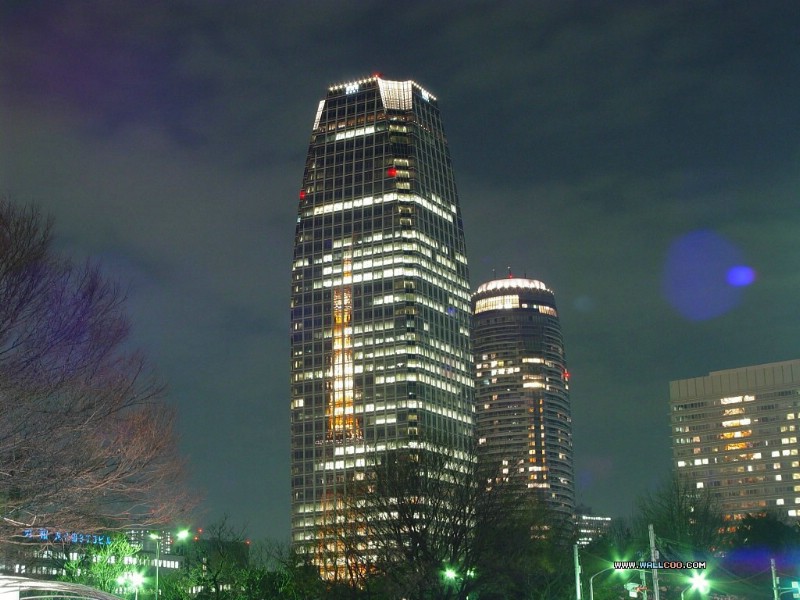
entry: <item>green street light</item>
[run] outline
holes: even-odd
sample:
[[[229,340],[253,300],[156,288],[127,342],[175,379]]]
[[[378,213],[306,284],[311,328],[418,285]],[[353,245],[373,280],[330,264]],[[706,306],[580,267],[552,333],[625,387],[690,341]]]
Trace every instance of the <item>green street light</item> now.
[[[457,573],[453,568],[449,567],[447,567],[444,572],[444,576],[446,580],[450,581],[454,581],[457,577]]]
[[[615,567],[612,566],[595,573],[589,577],[589,600],[594,600],[593,589],[593,582],[594,578],[603,573],[607,572],[611,570],[615,570]]]
[[[156,533],[150,533],[148,537],[156,542],[156,550],[155,573],[155,594],[156,600],[158,600],[159,594],[159,573],[160,559],[161,539],[161,535]]]
[[[134,572],[129,574],[129,578],[132,586],[136,589],[142,585],[144,581],[144,576],[138,572]]]
[[[160,596],[159,578],[160,556],[162,537],[163,533],[151,533],[147,536],[156,542],[155,580],[155,594],[156,600],[158,600]],[[174,536],[179,542],[185,540],[189,537],[190,533],[188,529],[183,529],[175,533]]]
[[[684,595],[686,591],[697,590],[699,593],[704,594],[708,593],[710,589],[710,584],[705,578],[705,574],[701,573],[694,573],[691,579],[691,584],[683,590],[681,592],[681,600],[684,600]]]
[[[138,600],[138,591],[144,582],[144,578],[142,574],[137,572],[128,572],[121,575],[117,578],[117,582],[120,586],[133,588],[135,593],[135,600]]]

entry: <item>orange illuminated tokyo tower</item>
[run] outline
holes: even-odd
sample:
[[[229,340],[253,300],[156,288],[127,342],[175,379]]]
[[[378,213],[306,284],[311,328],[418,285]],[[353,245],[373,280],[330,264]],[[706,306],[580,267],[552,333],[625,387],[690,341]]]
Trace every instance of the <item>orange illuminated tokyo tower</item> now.
[[[299,192],[291,278],[291,516],[293,545],[310,557],[328,579],[359,571],[370,558],[369,529],[356,523],[351,509],[360,503],[374,470],[395,452],[444,454],[455,469],[467,464],[473,433],[473,370],[470,343],[470,291],[463,226],[450,155],[436,96],[412,80],[395,81],[374,75],[329,86],[312,115],[313,123]],[[340,542],[353,536],[359,539],[346,549]]]
[[[351,258],[345,253],[342,270],[342,284],[333,290],[333,312],[331,366],[327,382],[329,396],[327,440],[353,440],[362,438],[362,434],[354,414],[354,371],[352,337],[352,283]]]

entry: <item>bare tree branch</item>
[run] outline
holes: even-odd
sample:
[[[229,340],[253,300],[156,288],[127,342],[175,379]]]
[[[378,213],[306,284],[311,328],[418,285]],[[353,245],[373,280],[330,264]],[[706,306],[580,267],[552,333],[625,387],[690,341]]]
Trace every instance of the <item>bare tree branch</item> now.
[[[637,504],[637,517],[634,524],[639,538],[646,541],[648,525],[652,524],[663,556],[668,558],[690,560],[705,556],[720,548],[725,531],[725,521],[717,500],[709,490],[697,488],[693,481],[677,476],[673,476],[664,482],[659,488],[639,498]]]
[[[129,326],[124,310],[124,297],[118,286],[106,280],[96,265],[77,266],[55,254],[51,242],[52,223],[33,208],[18,208],[6,200],[0,200],[0,427],[0,541],[14,541],[24,527],[53,527],[76,530],[99,528],[108,530],[137,525],[145,527],[168,523],[194,504],[184,484],[184,464],[177,452],[173,410],[165,402],[163,385],[152,375],[143,356],[127,350]]]
[[[333,548],[327,564],[348,564],[351,577],[348,583],[365,589],[374,589],[378,597],[453,600],[462,600],[475,592],[492,597],[492,593],[515,594],[534,585],[545,585],[557,571],[554,558],[561,551],[554,542],[562,532],[556,530],[548,512],[522,482],[502,477],[498,466],[481,464],[474,458],[455,460],[447,449],[422,443],[419,448],[385,452],[378,465],[368,473],[359,492],[353,494],[338,528],[339,542]]]

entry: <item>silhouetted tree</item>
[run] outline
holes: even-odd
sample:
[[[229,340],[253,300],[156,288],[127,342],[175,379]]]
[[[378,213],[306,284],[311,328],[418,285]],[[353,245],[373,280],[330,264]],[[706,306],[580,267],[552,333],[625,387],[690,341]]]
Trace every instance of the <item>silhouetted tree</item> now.
[[[688,560],[707,556],[723,544],[725,525],[724,517],[717,501],[708,490],[697,488],[694,482],[679,476],[672,476],[667,481],[654,491],[646,494],[638,499],[637,510],[633,523],[635,536],[644,551],[648,546],[648,525],[653,525],[662,558]]]
[[[133,525],[145,527],[168,523],[192,504],[183,481],[183,463],[176,450],[172,409],[165,403],[162,386],[149,371],[142,355],[127,350],[129,325],[124,310],[124,298],[119,288],[104,278],[96,265],[78,266],[55,253],[52,243],[52,223],[33,208],[19,208],[0,198],[0,424],[0,542],[17,541],[24,528],[53,526],[63,530],[111,530]]]
[[[220,520],[206,528],[202,536],[190,545],[187,555],[189,588],[194,590],[193,596],[199,600],[227,600],[241,597],[243,583],[250,567],[249,560],[249,543],[246,539],[243,531],[232,526],[226,516]]]
[[[731,549],[763,549],[775,553],[779,553],[793,549],[800,549],[800,528],[796,522],[790,524],[782,520],[773,511],[763,514],[749,514],[738,523],[729,543]]]
[[[749,514],[737,523],[735,530],[729,538],[724,558],[724,563],[727,569],[745,576],[751,576],[765,570],[773,558],[776,562],[778,571],[796,577],[795,566],[800,558],[800,528],[797,524],[784,521],[774,511],[761,514]]]
[[[582,551],[584,572],[583,583],[588,588],[590,576],[609,570],[594,578],[594,593],[596,600],[618,598],[623,591],[623,583],[641,581],[641,574],[634,570],[614,571],[613,566],[614,561],[637,561],[650,559],[649,525],[653,525],[657,550],[662,560],[709,560],[724,543],[725,520],[717,502],[709,491],[696,486],[694,482],[678,476],[671,476],[653,491],[646,493],[638,498],[635,505],[636,509],[631,521],[617,520],[605,535]],[[677,582],[665,572],[659,583],[661,587],[670,588],[668,593],[673,595],[683,582]]]
[[[462,600],[477,593],[482,598],[533,598],[532,592],[550,590],[540,597],[556,597],[572,584],[560,576],[564,564],[571,565],[571,549],[563,541],[561,525],[521,482],[500,477],[496,466],[482,465],[476,460],[455,462],[443,448],[425,447],[384,453],[381,464],[365,477],[362,489],[349,504],[341,547],[345,561],[352,561],[352,572],[360,576],[355,583],[374,597],[416,600]]]
[[[260,597],[278,600],[313,600],[325,596],[326,585],[321,578],[318,569],[310,562],[307,554],[300,552],[295,547],[272,543],[262,545],[258,548],[255,564],[260,568],[262,580],[269,591]]]

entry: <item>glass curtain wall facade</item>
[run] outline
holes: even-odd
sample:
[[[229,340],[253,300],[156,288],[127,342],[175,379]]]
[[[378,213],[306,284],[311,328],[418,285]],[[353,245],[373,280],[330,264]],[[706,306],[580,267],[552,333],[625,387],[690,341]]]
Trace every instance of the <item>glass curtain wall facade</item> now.
[[[455,460],[467,460],[473,434],[473,371],[469,335],[470,297],[463,227],[451,161],[436,98],[413,81],[391,81],[375,76],[330,87],[316,113],[299,198],[291,286],[291,475],[293,544],[311,553],[327,577],[342,577],[370,548],[368,538],[345,550],[340,540],[363,531],[352,508],[371,471],[388,451],[408,449],[446,451]]]
[[[500,468],[503,476],[524,479],[528,488],[565,519],[572,520],[575,507],[572,426],[567,367],[561,330],[553,292],[538,280],[510,277],[483,283],[473,296],[473,341],[476,370],[476,406],[475,421],[478,459]]]

